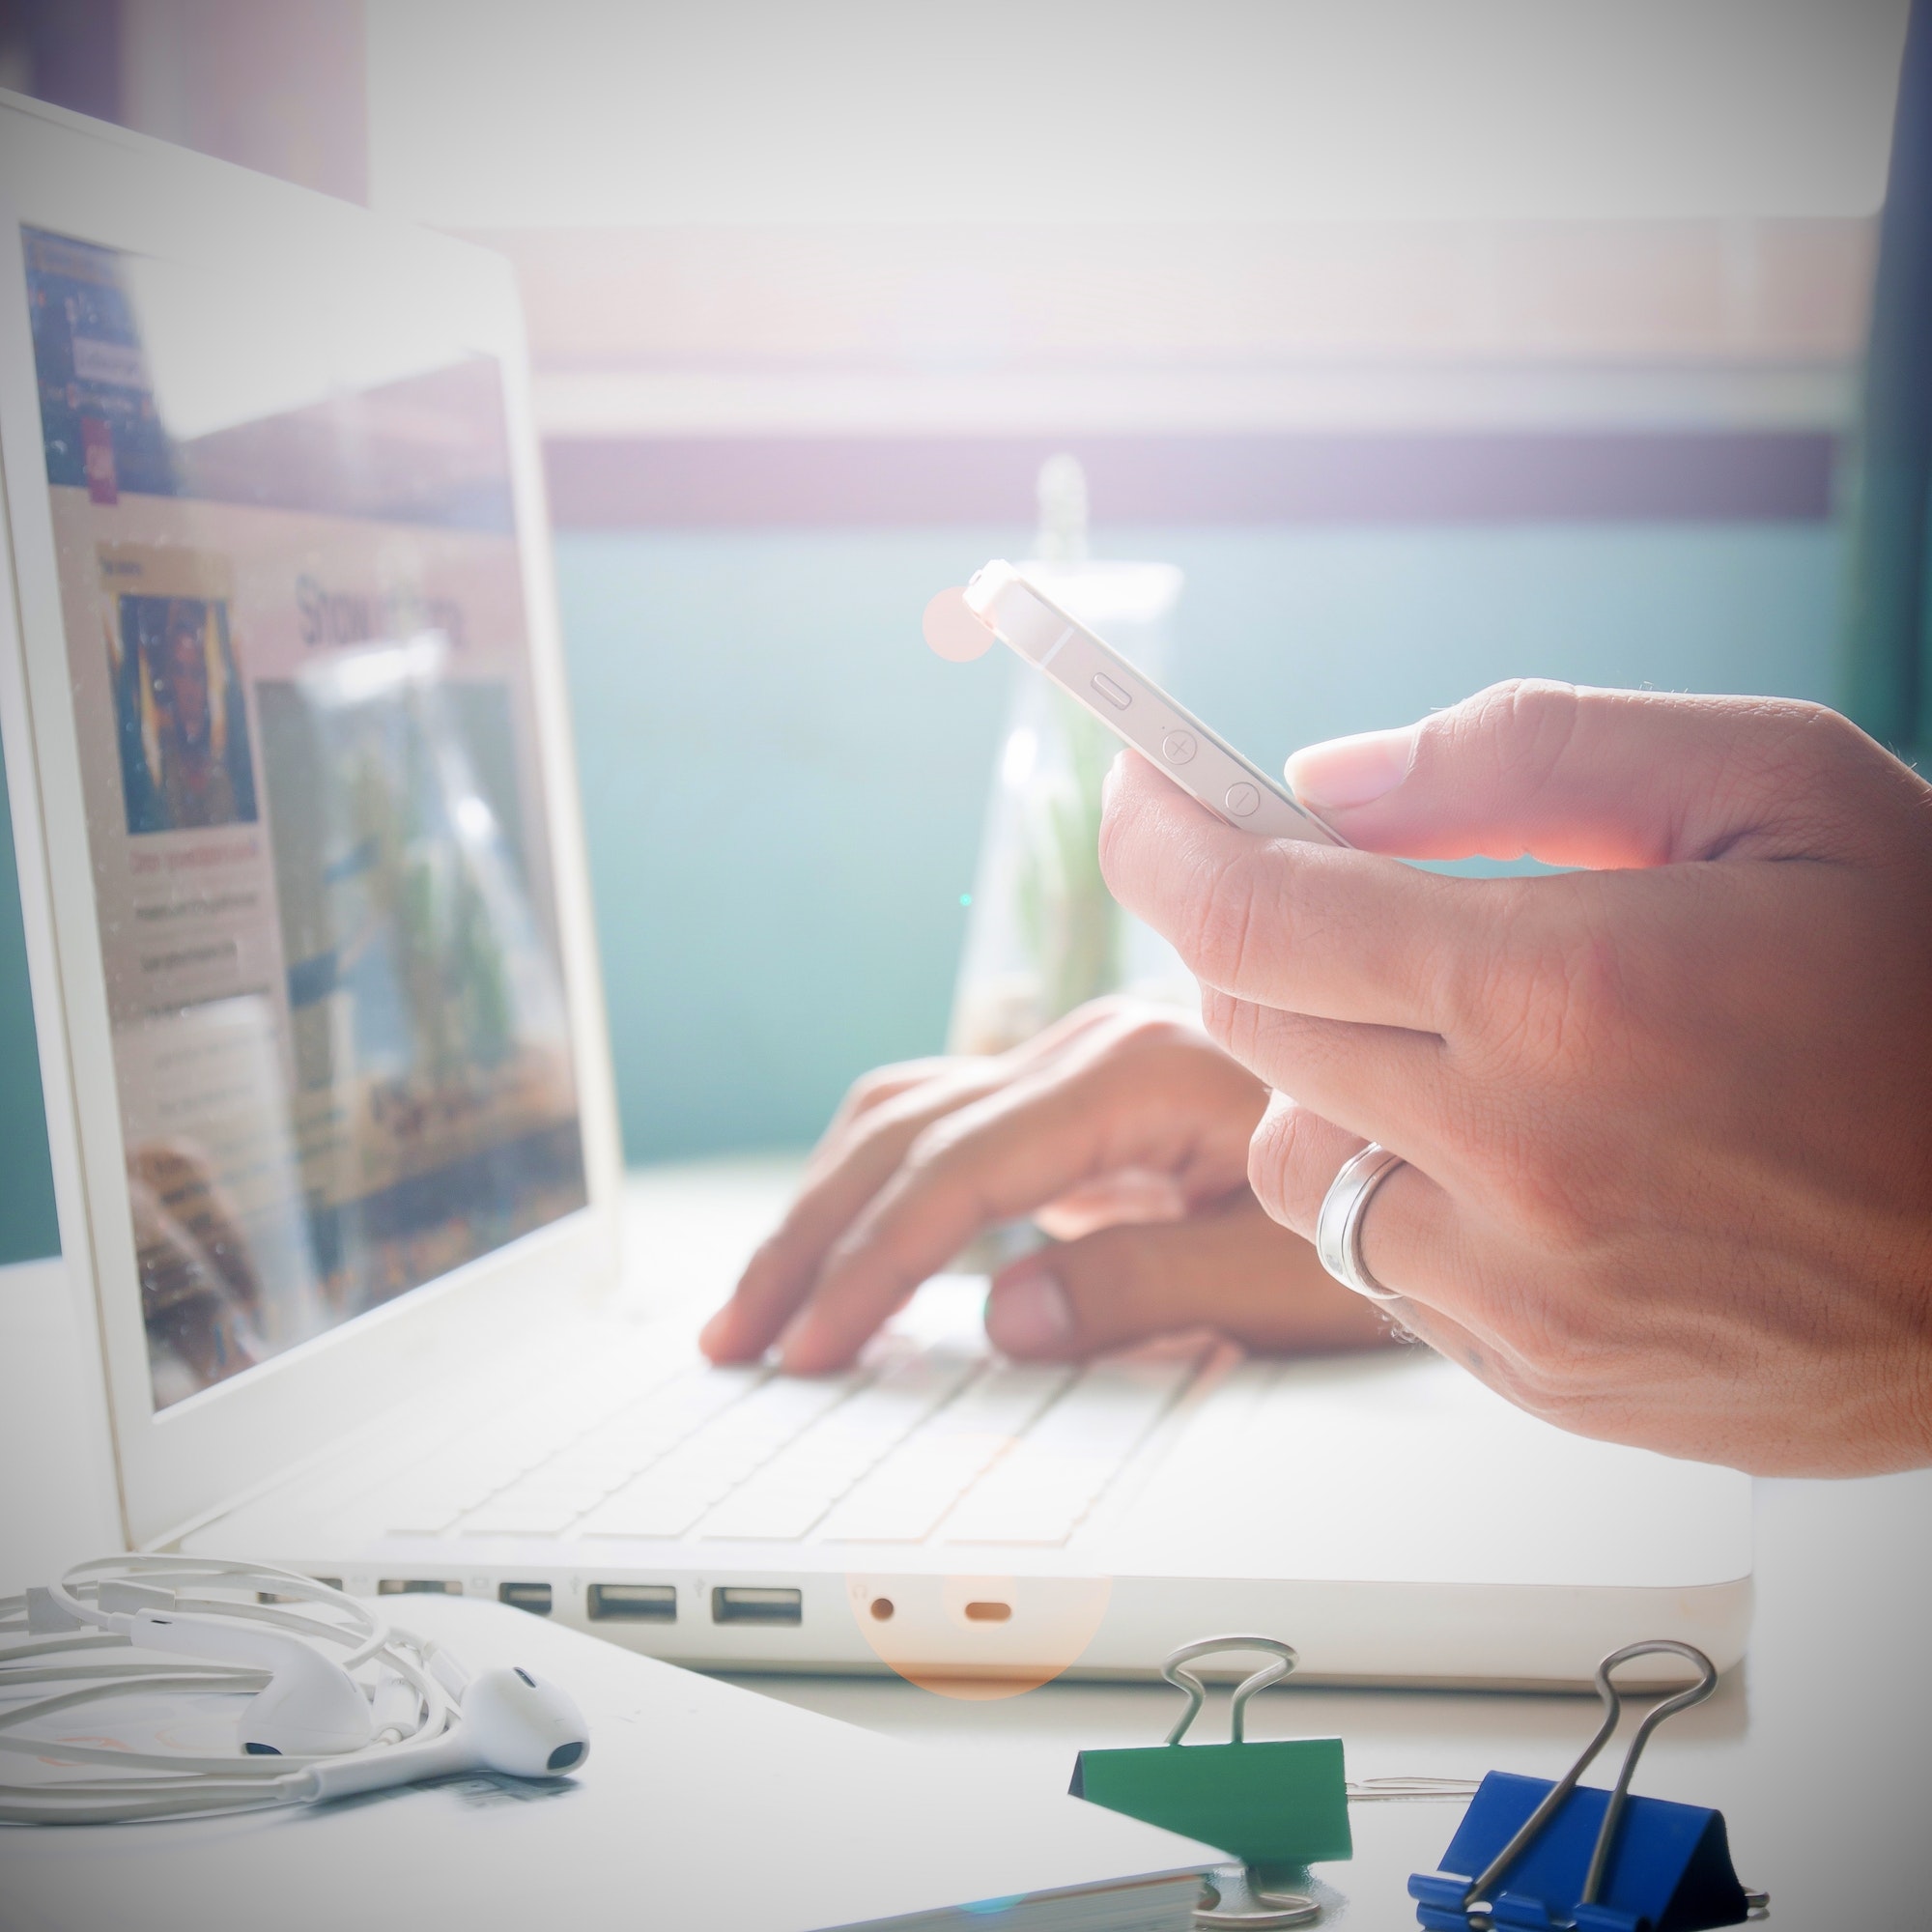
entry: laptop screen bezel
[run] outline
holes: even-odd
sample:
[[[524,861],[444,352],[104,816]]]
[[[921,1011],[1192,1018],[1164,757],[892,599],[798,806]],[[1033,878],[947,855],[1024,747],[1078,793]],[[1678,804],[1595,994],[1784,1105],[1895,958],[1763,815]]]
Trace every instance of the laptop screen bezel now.
[[[0,454],[8,533],[0,708],[18,845],[39,847],[19,869],[65,1259],[73,1281],[89,1283],[127,1535],[135,1547],[165,1540],[321,1457],[345,1436],[541,1322],[554,1322],[611,1284],[616,1270],[621,1161],[576,783],[547,520],[520,307],[509,264],[482,249],[39,103],[0,95]],[[258,273],[287,251],[308,273],[353,277],[419,314],[445,315],[466,345],[494,357],[500,371],[562,972],[574,1058],[587,1205],[346,1323],[158,1411],[155,1405],[133,1237],[108,1009],[31,336],[22,226],[222,273]]]

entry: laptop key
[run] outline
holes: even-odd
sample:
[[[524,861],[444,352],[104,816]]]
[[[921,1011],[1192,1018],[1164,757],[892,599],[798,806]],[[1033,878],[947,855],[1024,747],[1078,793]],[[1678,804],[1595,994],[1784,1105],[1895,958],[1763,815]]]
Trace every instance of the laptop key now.
[[[470,1470],[440,1468],[408,1473],[383,1491],[379,1499],[387,1524],[400,1531],[420,1531],[433,1522],[444,1526],[484,1503],[490,1496],[517,1479],[499,1469]]]
[[[1070,1510],[1027,1505],[1005,1509],[992,1516],[967,1519],[963,1523],[949,1523],[943,1541],[958,1545],[1012,1545],[1057,1547],[1066,1543],[1078,1525],[1078,1514]]]
[[[579,1505],[553,1498],[511,1498],[490,1502],[462,1520],[455,1533],[459,1535],[560,1535],[582,1512]]]
[[[937,1423],[919,1434],[845,1499],[825,1521],[823,1533],[825,1540],[917,1542],[924,1540],[973,1482],[1011,1447],[1012,1437],[1002,1434],[945,1432]]]
[[[810,1533],[825,1512],[970,1380],[980,1365],[980,1358],[958,1355],[922,1355],[889,1351],[844,1381],[848,1392],[840,1402],[817,1405],[824,1411],[786,1442],[721,1427],[710,1439],[691,1444],[691,1468],[732,1478],[733,1492],[698,1528],[707,1539],[795,1541]],[[793,1394],[783,1414],[810,1416],[813,1405]],[[822,1384],[785,1380],[774,1389],[808,1390]],[[754,1463],[753,1446],[763,1453]]]
[[[715,1509],[702,1520],[697,1533],[706,1540],[798,1541],[809,1535],[829,1505],[821,1495],[740,1491]]]
[[[995,1362],[922,1431],[922,1435],[933,1433],[971,1433],[1012,1437],[1023,1434],[1065,1389],[1077,1372],[1070,1367]]]
[[[966,1495],[939,1528],[940,1540],[949,1543],[1064,1544],[1199,1370],[1203,1350],[1187,1350],[1101,1362],[1087,1369]]]
[[[575,1534],[583,1536],[672,1538],[687,1535],[718,1498],[709,1493],[686,1491],[681,1492],[659,1490],[635,1493],[620,1492],[584,1518],[576,1527]]]
[[[389,1510],[388,1534],[402,1536],[438,1536],[450,1529],[465,1512],[463,1506],[444,1502],[440,1504],[404,1504]]]
[[[459,1533],[491,1534],[514,1533],[556,1534],[602,1501],[611,1486],[561,1482],[538,1477],[517,1484],[465,1518]]]

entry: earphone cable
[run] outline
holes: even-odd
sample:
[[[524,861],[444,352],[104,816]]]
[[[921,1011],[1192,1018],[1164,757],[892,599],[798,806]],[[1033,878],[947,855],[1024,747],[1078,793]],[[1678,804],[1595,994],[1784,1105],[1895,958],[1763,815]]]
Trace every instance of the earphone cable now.
[[[171,1659],[164,1664],[141,1662],[128,1629],[129,1614],[100,1604],[102,1590],[132,1583],[156,1594],[142,1607],[259,1627],[324,1647],[351,1673],[375,1665],[377,1685],[355,1680],[368,1697],[386,1680],[403,1687],[393,1701],[410,1714],[389,1719],[377,1742],[353,1757],[422,1753],[460,1721],[460,1712],[437,1666],[438,1646],[383,1625],[364,1605],[328,1585],[270,1566],[194,1557],[128,1555],[78,1564],[43,1594],[52,1615],[80,1628],[37,1632],[33,1596],[0,1599],[0,1752],[80,1767],[111,1767],[127,1776],[70,1777],[36,1785],[0,1783],[0,1823],[128,1821],[207,1814],[304,1801],[311,1788],[303,1773],[324,1758],[298,1753],[260,1755],[145,1751],[87,1741],[26,1735],[26,1728],[108,1700],[138,1694],[258,1693],[272,1675],[258,1665]],[[213,1588],[246,1593],[254,1602],[182,1593]],[[445,1665],[459,1685],[465,1675],[452,1660]],[[105,1651],[120,1651],[126,1660],[100,1661]],[[20,1697],[44,1688],[53,1694]]]

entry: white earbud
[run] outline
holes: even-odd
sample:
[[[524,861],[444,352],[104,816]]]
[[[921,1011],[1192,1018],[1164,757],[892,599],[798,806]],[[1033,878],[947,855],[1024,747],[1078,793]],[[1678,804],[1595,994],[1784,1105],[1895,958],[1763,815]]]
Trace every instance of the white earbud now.
[[[298,1775],[295,1787],[299,1798],[316,1802],[480,1769],[525,1777],[552,1776],[580,1768],[589,1752],[587,1726],[573,1700],[557,1687],[518,1666],[484,1671],[467,1686],[458,1727],[432,1744],[377,1750],[353,1760],[311,1766]]]
[[[246,1705],[237,1724],[243,1751],[258,1755],[329,1755],[357,1750],[369,1745],[374,1734],[370,1704],[348,1671],[296,1635],[224,1618],[180,1614],[149,1608],[112,1621],[139,1647],[248,1664],[270,1672],[270,1682]]]
[[[122,1769],[103,1769],[99,1738],[36,1738],[31,1752],[53,1766],[86,1766],[89,1776],[0,1786],[0,1830],[10,1823],[79,1823],[211,1816],[316,1802],[479,1770],[536,1779],[575,1772],[588,1756],[588,1727],[570,1696],[524,1668],[493,1669],[474,1680],[438,1641],[384,1626],[370,1606],[335,1586],[271,1566],[216,1558],[127,1554],[77,1564],[54,1584],[14,1600],[14,1617],[0,1630],[0,1699],[17,1719],[41,1709],[34,1687],[74,1681],[50,1700],[59,1708],[125,1697],[217,1694],[247,1700],[237,1727],[242,1753],[175,1747],[167,1737],[107,1753]],[[163,1656],[98,1662],[103,1643],[93,1632]]]

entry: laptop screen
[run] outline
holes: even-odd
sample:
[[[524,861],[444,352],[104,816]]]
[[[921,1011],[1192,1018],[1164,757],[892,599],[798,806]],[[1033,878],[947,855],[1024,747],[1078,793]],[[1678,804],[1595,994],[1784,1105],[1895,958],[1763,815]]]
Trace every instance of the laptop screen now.
[[[586,1185],[559,951],[499,366],[384,305],[381,290],[269,287],[28,229],[28,278],[44,444],[139,1279],[156,1406],[161,1408],[412,1290],[585,1204]]]

